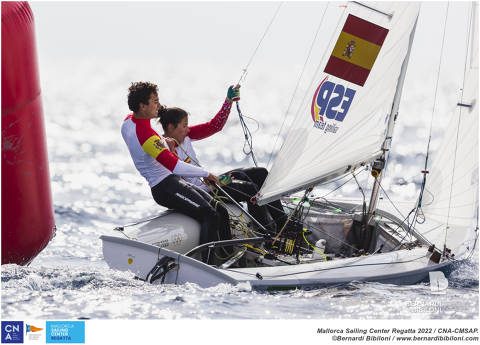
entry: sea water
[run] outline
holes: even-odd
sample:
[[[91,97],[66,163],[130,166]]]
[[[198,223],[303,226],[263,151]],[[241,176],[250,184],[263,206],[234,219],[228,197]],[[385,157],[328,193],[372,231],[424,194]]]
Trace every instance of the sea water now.
[[[237,286],[222,284],[209,288],[201,288],[195,284],[175,285],[153,285],[133,279],[132,274],[110,270],[102,259],[101,235],[114,235],[113,228],[157,213],[163,209],[153,201],[147,184],[135,169],[120,134],[120,126],[128,111],[126,104],[127,89],[133,79],[158,81],[160,101],[170,106],[184,107],[190,114],[190,125],[209,120],[222,105],[229,83],[220,69],[209,78],[189,78],[203,68],[188,66],[178,68],[179,73],[173,75],[168,66],[160,64],[153,70],[116,61],[100,62],[91,61],[67,62],[63,65],[43,63],[41,76],[55,220],[57,228],[56,236],[29,266],[2,265],[2,319],[325,319],[330,318],[363,319],[468,319],[478,317],[478,250],[471,260],[458,266],[450,276],[448,291],[442,295],[432,295],[428,282],[410,286],[357,282],[312,291],[254,292],[248,284]],[[254,148],[261,165],[266,165],[288,101],[288,95],[292,90],[274,80],[251,77],[242,89],[242,106],[246,114],[256,119],[258,123],[246,120],[254,133]],[[400,200],[414,200],[418,192],[419,172],[424,158],[420,150],[425,148],[424,132],[411,130],[423,124],[419,116],[399,124],[395,135],[408,138],[399,151],[394,151],[390,163],[392,168],[386,189]],[[243,153],[243,134],[240,128],[236,111],[232,110],[228,123],[222,131],[211,138],[195,143],[200,162],[211,171],[219,174],[232,168],[253,165]],[[358,185],[347,184],[334,194],[346,197],[358,197]],[[369,186],[365,175],[360,181],[367,191]],[[194,93],[199,88],[210,90]],[[393,190],[393,182],[401,184]],[[278,88],[278,92],[264,92]],[[329,188],[336,188],[340,181]],[[398,174],[398,165],[403,173]]]

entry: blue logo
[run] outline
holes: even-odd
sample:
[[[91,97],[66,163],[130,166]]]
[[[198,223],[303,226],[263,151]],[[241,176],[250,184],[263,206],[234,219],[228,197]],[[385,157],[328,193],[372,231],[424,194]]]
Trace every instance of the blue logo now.
[[[1,343],[24,343],[23,325],[23,321],[1,321],[2,332],[2,336]]]
[[[85,321],[46,321],[46,343],[85,343]]]
[[[356,91],[346,87],[341,84],[336,84],[326,79],[325,77],[317,88],[312,101],[311,112],[312,118],[314,122],[314,126],[327,132],[335,133],[338,129],[337,123],[343,122],[353,101]]]

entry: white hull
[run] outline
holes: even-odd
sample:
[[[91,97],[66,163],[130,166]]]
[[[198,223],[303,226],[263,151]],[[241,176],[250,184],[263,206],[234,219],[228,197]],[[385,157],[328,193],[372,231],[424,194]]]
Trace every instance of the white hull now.
[[[137,227],[133,227],[127,230],[122,230],[127,238],[134,239],[137,241],[155,246],[161,248],[165,248],[183,254],[187,252],[198,245],[200,236],[200,224],[192,218],[175,211],[168,210],[159,215],[159,216],[142,223]]]
[[[238,281],[248,281],[257,288],[265,288],[277,286],[293,286],[305,288],[344,283],[355,281],[371,281],[402,285],[415,284],[427,278],[430,271],[434,271],[449,265],[449,261],[438,264],[432,262],[427,255],[427,247],[410,250],[402,250],[394,252],[356,258],[348,258],[340,260],[276,267],[246,268],[227,270],[226,274]],[[264,279],[252,281],[252,276],[256,277],[257,273]]]
[[[329,285],[347,283],[353,281],[369,281],[402,285],[413,284],[426,280],[430,272],[445,269],[455,261],[463,259],[472,249],[472,243],[467,242],[457,250],[455,259],[442,255],[436,250],[437,258],[432,261],[432,253],[424,240],[413,233],[396,217],[385,211],[377,210],[376,241],[371,246],[370,254],[359,256],[348,251],[355,243],[351,241],[350,233],[354,232],[352,223],[358,218],[356,214],[350,213],[336,214],[320,207],[313,202],[303,225],[312,231],[312,238],[325,238],[328,258],[323,256],[314,257],[310,254],[300,254],[297,262],[295,254],[277,254],[280,260],[258,261],[258,255],[251,251],[247,252],[244,258],[249,265],[217,266],[210,266],[202,262],[199,254],[187,253],[198,246],[200,228],[198,223],[189,217],[174,211],[167,211],[137,227],[132,227],[123,231],[127,238],[108,236],[102,236],[104,258],[111,268],[131,272],[138,278],[154,283],[182,284],[188,282],[195,283],[202,287],[208,287],[223,283],[237,284],[249,283],[255,290],[297,288],[307,289]],[[244,211],[228,203],[228,208],[232,219],[239,219]],[[335,207],[345,210],[354,210],[357,204],[336,202]],[[168,259],[169,263],[156,272],[154,268],[162,258]],[[232,228],[233,237],[241,240],[246,234]],[[255,244],[256,248],[264,248],[261,244]],[[246,248],[237,243],[236,248]]]
[[[307,289],[320,287],[328,285],[346,283],[353,281],[369,281],[402,285],[409,284],[414,284],[426,279],[429,272],[444,269],[453,262],[447,260],[438,264],[429,260],[426,247],[361,257],[351,258],[324,262],[320,261],[296,265],[265,267],[221,269],[212,267],[199,261],[178,253],[136,241],[109,236],[102,236],[104,257],[111,268],[131,272],[141,279],[147,280],[148,273],[162,257],[167,256],[175,266],[166,274],[162,283],[171,284],[183,284],[188,282],[195,283],[202,287],[210,287],[222,283],[236,284],[243,283],[249,283],[252,288],[260,290],[271,289],[298,288]]]
[[[123,227],[115,229],[121,231],[126,237],[144,243],[171,250],[179,253],[184,254],[199,245],[200,233],[200,225],[196,220],[177,211],[171,210],[167,210],[155,217],[144,221],[139,221],[137,226],[131,226],[125,229]],[[247,223],[249,222],[244,210],[232,204],[226,204],[227,209],[231,217],[242,220]],[[232,236],[242,236],[243,234],[232,229]]]

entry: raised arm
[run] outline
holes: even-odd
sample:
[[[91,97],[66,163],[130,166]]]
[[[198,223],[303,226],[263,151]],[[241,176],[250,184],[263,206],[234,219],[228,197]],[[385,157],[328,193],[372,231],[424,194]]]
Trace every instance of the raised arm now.
[[[189,127],[190,130],[188,136],[193,140],[200,140],[208,137],[222,130],[227,120],[230,113],[233,101],[236,101],[240,99],[239,94],[239,90],[240,86],[237,85],[236,87],[230,86],[228,90],[227,97],[220,110],[213,119],[208,122],[201,124]]]

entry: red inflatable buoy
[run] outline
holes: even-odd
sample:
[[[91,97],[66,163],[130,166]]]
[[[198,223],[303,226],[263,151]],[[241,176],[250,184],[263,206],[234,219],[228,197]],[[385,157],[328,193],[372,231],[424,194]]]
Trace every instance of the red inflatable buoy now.
[[[2,33],[1,38],[2,51],[1,56],[1,109],[2,146],[1,198],[2,264],[13,263],[24,265],[29,263],[48,243],[54,233],[54,220],[51,196],[49,171],[46,144],[35,44],[33,14],[27,2],[1,2]]]

